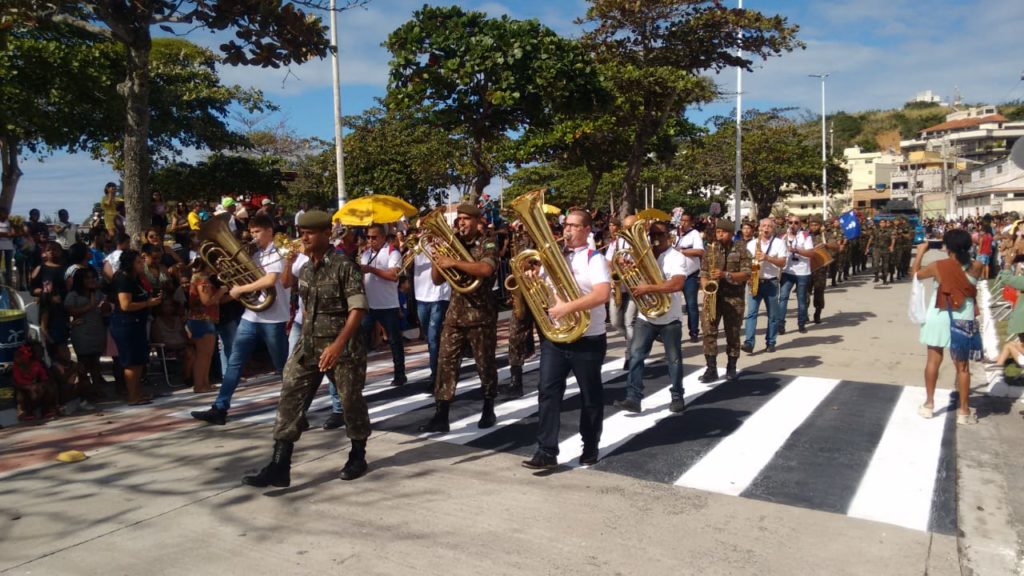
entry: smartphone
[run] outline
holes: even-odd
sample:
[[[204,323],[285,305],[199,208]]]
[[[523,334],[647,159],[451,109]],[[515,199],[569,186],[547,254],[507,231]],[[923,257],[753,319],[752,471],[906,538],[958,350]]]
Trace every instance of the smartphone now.
[[[938,239],[932,239],[928,241],[928,248],[931,250],[941,249],[943,246],[943,241]]]

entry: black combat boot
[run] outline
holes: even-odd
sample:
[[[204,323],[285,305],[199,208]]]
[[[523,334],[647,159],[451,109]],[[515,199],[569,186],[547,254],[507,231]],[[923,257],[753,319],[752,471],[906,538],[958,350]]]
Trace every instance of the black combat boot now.
[[[493,427],[496,423],[496,416],[494,410],[494,398],[485,398],[484,401],[480,419],[478,422],[478,428],[485,429]]]
[[[510,366],[510,381],[508,385],[503,386],[500,392],[500,396],[502,400],[509,400],[519,398],[524,395],[522,377],[523,373],[522,366]]]
[[[192,411],[191,416],[195,419],[200,420],[217,425],[226,425],[227,410],[222,410],[213,405],[209,410],[203,411]]]
[[[737,371],[737,357],[728,357],[727,359],[726,380],[732,381],[736,380],[738,376]]]
[[[290,486],[290,467],[293,448],[293,442],[280,440],[275,442],[273,454],[270,463],[262,469],[255,475],[244,476],[242,480],[243,484],[256,487],[265,487],[272,486],[282,488]]]
[[[706,361],[706,370],[699,380],[703,383],[711,383],[717,381],[719,377],[717,370],[717,361],[716,356],[709,355],[705,355]]]
[[[820,324],[821,322],[821,315],[822,311],[819,307],[819,309],[815,309],[813,320],[814,324]]]
[[[450,431],[449,420],[449,413],[450,401],[441,400],[436,402],[435,413],[429,422],[420,426],[418,430],[421,432],[434,433],[441,432],[446,433]]]
[[[346,463],[339,473],[339,478],[348,481],[362,477],[368,470],[368,465],[365,458],[366,454],[366,440],[357,440],[353,439],[351,442],[352,446]]]

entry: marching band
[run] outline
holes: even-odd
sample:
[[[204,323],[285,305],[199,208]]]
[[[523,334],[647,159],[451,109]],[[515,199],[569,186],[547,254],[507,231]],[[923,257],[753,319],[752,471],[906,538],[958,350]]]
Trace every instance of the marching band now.
[[[561,406],[571,372],[581,392],[579,465],[597,463],[605,406],[601,373],[608,347],[606,323],[626,338],[623,371],[627,373],[626,396],[613,402],[617,409],[640,413],[644,387],[644,363],[657,339],[664,347],[671,392],[670,413],[686,412],[682,380],[684,327],[691,343],[701,340],[706,368],[699,381],[709,384],[722,380],[718,368],[719,329],[726,333],[726,380],[738,379],[740,352],[753,353],[758,316],[763,303],[766,317],[765,352],[774,352],[778,335],[785,334],[785,315],[790,293],[796,288],[799,331],[806,332],[813,297],[814,323],[821,323],[827,279],[845,281],[851,264],[856,271],[859,242],[848,241],[838,223],[827,228],[820,217],[789,216],[780,235],[772,217],[738,227],[732,220],[713,218],[702,236],[687,213],[674,222],[630,216],[611,223],[600,250],[595,249],[592,213],[571,208],[560,223],[550,220],[543,211],[543,189],[513,200],[509,242],[501,247],[486,231],[479,206],[461,204],[451,224],[440,209],[421,217],[403,256],[385,241],[385,228],[376,224],[367,229],[368,249],[358,258],[330,249],[331,218],[319,211],[306,212],[299,223],[302,247],[307,256],[295,272],[304,320],[284,371],[270,464],[242,482],[257,487],[289,485],[292,447],[308,426],[305,413],[325,374],[336,387],[352,449],[339,477],[350,481],[368,472],[365,448],[371,425],[362,393],[370,335],[378,322],[388,330],[397,387],[407,384],[402,334],[397,328],[397,281],[407,270],[413,280],[424,338],[428,341],[431,392],[434,398],[434,415],[417,430],[430,434],[450,432],[449,416],[464,356],[472,356],[484,394],[478,429],[496,426],[495,402],[523,397],[523,364],[534,352],[534,327],[539,334],[538,428],[536,452],[522,464],[531,469],[550,469],[558,464]],[[500,288],[505,288],[512,309],[508,342],[511,381],[498,387],[497,353]],[[879,247],[908,231],[885,226],[868,240],[864,253],[875,250],[884,282],[898,274],[901,263]],[[226,404],[212,409],[195,417],[221,424],[226,419]],[[507,270],[499,253],[510,256]]]

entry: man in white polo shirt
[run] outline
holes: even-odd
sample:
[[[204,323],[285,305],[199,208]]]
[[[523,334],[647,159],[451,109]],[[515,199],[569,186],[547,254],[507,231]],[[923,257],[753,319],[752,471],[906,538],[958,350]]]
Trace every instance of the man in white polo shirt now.
[[[789,256],[783,269],[781,287],[778,316],[778,334],[785,334],[785,324],[789,297],[794,287],[796,288],[798,309],[798,329],[800,333],[807,333],[806,325],[808,320],[808,302],[807,297],[811,279],[810,258],[813,254],[813,242],[810,234],[803,230],[800,217],[792,214],[787,217],[788,230],[782,238],[786,245]]]
[[[755,264],[760,263],[758,294],[752,295],[748,290],[745,323],[745,337],[741,349],[748,353],[752,353],[754,349],[757,319],[760,303],[764,302],[768,320],[766,338],[767,352],[775,352],[778,323],[778,300],[780,285],[781,268],[786,265],[788,257],[786,243],[775,235],[775,224],[773,218],[765,218],[760,221],[758,236],[748,242],[747,247]]]
[[[633,337],[630,343],[630,361],[625,400],[616,401],[615,405],[630,412],[640,413],[643,394],[643,378],[644,362],[648,356],[656,338],[660,335],[664,346],[671,391],[671,402],[669,408],[671,412],[682,412],[685,407],[682,380],[682,310],[680,293],[685,281],[685,257],[671,246],[669,237],[670,225],[665,222],[654,222],[648,232],[652,250],[663,276],[657,284],[643,284],[633,288],[633,295],[638,298],[650,293],[670,294],[671,305],[665,314],[656,318],[648,318],[640,311],[635,323]]]
[[[372,331],[378,321],[386,332],[391,350],[394,369],[394,376],[391,386],[401,386],[406,384],[403,337],[400,328],[400,309],[398,293],[398,274],[401,267],[402,255],[387,242],[384,227],[378,223],[367,228],[368,249],[361,255],[360,261],[365,290],[369,305],[368,313],[364,316],[362,326],[369,350],[372,345]]]
[[[684,271],[685,279],[683,287],[683,296],[685,301],[688,331],[690,342],[697,342],[699,337],[700,317],[698,311],[698,295],[700,287],[700,274],[701,260],[705,250],[702,236],[693,226],[693,215],[683,214],[680,219],[679,234],[675,249],[684,256]]]
[[[413,260],[413,285],[417,308],[417,315],[428,345],[430,375],[428,381],[432,387],[436,380],[438,357],[440,346],[440,336],[445,316],[451,296],[451,288],[448,281],[436,286],[432,281],[432,261],[425,255],[419,252]]]

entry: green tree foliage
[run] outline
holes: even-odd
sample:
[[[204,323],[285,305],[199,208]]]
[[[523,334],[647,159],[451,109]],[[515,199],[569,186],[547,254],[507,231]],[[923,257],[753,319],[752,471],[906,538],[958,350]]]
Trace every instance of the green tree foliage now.
[[[755,204],[758,218],[769,217],[774,204],[794,193],[803,192],[821,192],[821,154],[819,134],[785,116],[785,110],[749,110],[743,115],[742,165],[744,193]],[[735,120],[730,117],[716,117],[711,120],[714,129],[709,135],[688,147],[680,157],[681,166],[691,171],[699,178],[693,184],[703,187],[719,187],[726,196],[731,197],[734,186],[735,164]],[[832,194],[845,190],[848,178],[846,170],[841,166],[841,156],[832,155],[828,160],[829,189]]]
[[[590,6],[581,23],[589,27],[584,38],[602,64],[614,64],[609,80],[617,97],[616,108],[631,127],[632,141],[626,163],[621,202],[621,212],[626,215],[636,209],[637,189],[650,143],[670,120],[683,116],[687,107],[712,100],[716,95],[716,89],[711,80],[698,75],[735,66],[750,70],[754,58],[766,58],[802,46],[795,37],[798,27],[789,25],[782,16],[766,16],[756,11],[725,8],[720,1],[674,0],[589,0]],[[736,51],[743,48],[744,56],[740,57]]]
[[[172,163],[154,170],[150,183],[153,190],[161,191],[168,200],[183,201],[198,199],[210,201],[217,201],[225,195],[237,195],[245,193],[275,197],[286,190],[281,180],[281,171],[274,159],[255,158],[219,153],[214,153],[204,160],[194,164],[182,163]]]
[[[285,3],[260,0],[195,1],[163,0],[93,0],[86,2],[67,0],[5,0],[0,6],[0,20],[6,28],[24,29],[51,24],[71,26],[121,45],[125,51],[125,74],[118,88],[123,97],[124,133],[121,146],[127,231],[135,236],[150,223],[150,195],[146,193],[151,166],[150,144],[151,114],[153,26],[167,32],[174,32],[173,25],[182,25],[184,30],[204,28],[212,32],[233,31],[235,37],[219,46],[225,63],[278,67],[325,56],[330,48],[325,28],[319,18],[306,13],[302,8],[329,9],[326,0],[294,0]],[[363,4],[366,0],[350,0],[342,3],[344,9],[354,4]]]
[[[535,20],[515,20],[507,17],[491,18],[481,12],[465,11],[458,7],[424,7],[409,21],[390,34],[385,45],[392,54],[387,106],[399,110],[427,107],[434,127],[455,134],[463,134],[469,143],[469,160],[472,168],[471,199],[479,196],[492,179],[512,157],[513,148],[507,146],[509,134],[550,122],[552,112],[558,109],[571,110],[585,105],[592,92],[589,88],[595,80],[589,58],[577,43],[562,38]]]

